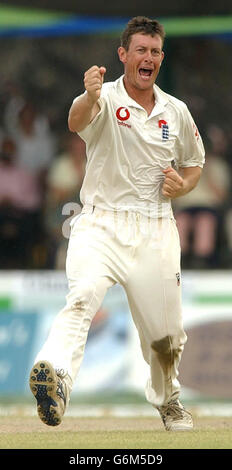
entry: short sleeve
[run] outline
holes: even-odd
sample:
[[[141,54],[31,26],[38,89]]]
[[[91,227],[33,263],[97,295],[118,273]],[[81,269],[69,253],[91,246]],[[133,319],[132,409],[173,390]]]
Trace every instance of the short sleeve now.
[[[102,93],[101,96],[98,100],[97,102],[100,108],[99,112],[97,114],[91,122],[82,130],[78,132],[78,135],[87,143],[89,143],[94,135],[94,134],[99,133],[104,123],[104,115],[106,111],[106,100]],[[74,104],[75,102],[79,97],[76,97],[73,101]],[[85,90],[84,94],[87,93]]]
[[[198,166],[202,168],[205,162],[205,152],[202,140],[197,127],[186,105],[184,105],[180,116],[180,122],[179,133],[176,144],[176,149],[175,158],[177,165],[181,168]]]

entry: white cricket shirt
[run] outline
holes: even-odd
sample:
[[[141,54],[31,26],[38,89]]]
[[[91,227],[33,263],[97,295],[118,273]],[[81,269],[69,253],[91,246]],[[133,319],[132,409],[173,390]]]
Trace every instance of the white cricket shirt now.
[[[151,217],[172,217],[171,200],[163,196],[161,192],[164,179],[163,169],[167,168],[174,160],[177,167],[204,166],[204,149],[201,138],[191,115],[186,105],[181,101],[162,91],[158,86],[154,84],[155,105],[149,117],[144,109],[126,93],[122,76],[115,81],[103,84],[99,101],[100,111],[91,123],[83,130],[79,134],[86,143],[87,161],[85,176],[80,194],[82,205],[89,204],[108,210],[121,210],[135,211]]]

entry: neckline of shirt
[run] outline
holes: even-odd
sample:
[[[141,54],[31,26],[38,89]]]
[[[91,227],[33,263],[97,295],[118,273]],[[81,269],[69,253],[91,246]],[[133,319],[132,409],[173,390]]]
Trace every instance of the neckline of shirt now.
[[[165,107],[169,100],[164,94],[160,88],[155,84],[153,86],[155,98],[155,104],[149,116],[147,116],[147,120],[162,113],[165,111]],[[125,104],[128,106],[134,107],[143,110],[146,114],[146,110],[138,103],[129,96],[125,88],[123,79],[125,75],[121,75],[116,81],[119,85],[120,92],[126,102]]]

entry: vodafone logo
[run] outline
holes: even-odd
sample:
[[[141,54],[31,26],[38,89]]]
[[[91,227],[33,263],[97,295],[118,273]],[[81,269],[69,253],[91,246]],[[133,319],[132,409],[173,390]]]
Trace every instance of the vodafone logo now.
[[[117,119],[121,121],[125,121],[129,119],[130,115],[130,113],[127,108],[123,107],[121,107],[117,109],[116,114]]]

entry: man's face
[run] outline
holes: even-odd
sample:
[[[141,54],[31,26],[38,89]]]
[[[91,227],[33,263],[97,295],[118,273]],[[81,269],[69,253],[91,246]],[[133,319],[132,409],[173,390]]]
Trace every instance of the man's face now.
[[[145,90],[152,88],[158,74],[164,55],[162,51],[162,38],[157,33],[154,37],[140,33],[137,33],[132,36],[128,51],[126,51],[123,47],[119,47],[118,52],[120,60],[123,62],[125,71],[125,76],[129,84],[134,87],[141,90]]]

